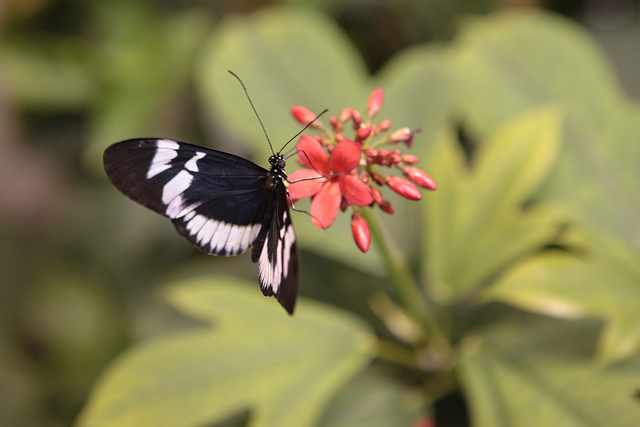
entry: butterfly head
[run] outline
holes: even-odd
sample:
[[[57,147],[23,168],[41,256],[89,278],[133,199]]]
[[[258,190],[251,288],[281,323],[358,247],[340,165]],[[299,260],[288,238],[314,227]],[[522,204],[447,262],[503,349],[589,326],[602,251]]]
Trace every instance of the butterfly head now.
[[[272,167],[281,171],[283,171],[286,165],[286,161],[284,157],[280,154],[276,154],[269,157],[269,162]]]

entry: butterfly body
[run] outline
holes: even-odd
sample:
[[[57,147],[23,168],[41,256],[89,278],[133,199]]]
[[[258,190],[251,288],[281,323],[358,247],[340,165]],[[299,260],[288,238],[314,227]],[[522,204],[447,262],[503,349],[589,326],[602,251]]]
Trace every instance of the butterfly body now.
[[[252,246],[252,262],[259,262],[259,278],[263,295],[274,296],[289,313],[293,313],[298,291],[299,275],[296,240],[287,199],[285,160],[279,153],[270,157],[271,169],[267,170],[239,156],[195,145],[167,139],[150,139],[128,139],[112,145],[104,152],[104,167],[111,182],[122,192],[135,201],[169,218],[179,233],[205,253],[221,256],[231,256],[246,252]]]

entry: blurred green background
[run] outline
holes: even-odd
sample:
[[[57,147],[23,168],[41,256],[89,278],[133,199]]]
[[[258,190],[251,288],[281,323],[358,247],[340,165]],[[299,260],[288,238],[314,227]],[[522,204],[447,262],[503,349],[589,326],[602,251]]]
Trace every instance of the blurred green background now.
[[[479,225],[468,234],[445,233],[447,215],[437,200],[422,207],[392,197],[398,213],[379,217],[434,301],[453,322],[448,337],[453,345],[466,336],[470,325],[506,315],[501,303],[510,306],[506,327],[523,321],[523,310],[545,318],[531,328],[556,329],[549,318],[587,319],[576,328],[589,331],[586,351],[601,363],[632,359],[639,350],[637,256],[640,239],[639,166],[640,109],[633,99],[640,96],[640,23],[637,1],[407,0],[401,2],[334,0],[246,1],[146,0],[4,0],[0,8],[0,426],[64,426],[74,422],[99,376],[113,359],[135,343],[176,331],[188,330],[196,324],[167,303],[160,290],[169,283],[196,277],[240,276],[257,288],[256,269],[247,256],[220,259],[201,254],[177,235],[168,221],[127,200],[109,184],[101,166],[102,151],[111,143],[134,137],[169,137],[244,155],[265,166],[269,148],[239,86],[225,71],[230,68],[243,78],[276,148],[300,129],[287,111],[295,104],[336,114],[347,105],[363,111],[369,91],[380,85],[387,93],[381,116],[391,118],[396,126],[421,127],[414,149],[439,184],[439,198],[453,194],[458,178],[469,179],[453,211],[478,212],[493,199],[476,196],[496,181],[489,175],[471,178],[445,142],[464,132],[471,145],[455,143],[468,155],[506,126],[524,139],[537,129],[552,129],[540,141],[557,139],[563,148],[549,146],[544,158],[530,168],[540,171],[516,204],[547,203],[555,212],[534,219],[553,226],[525,249],[504,244],[505,257],[494,263],[476,255],[499,245],[472,247]],[[376,292],[392,292],[376,249],[361,255],[350,238],[347,217],[325,232],[313,228],[305,215],[294,218],[302,249],[302,295],[335,305],[366,319],[377,337],[400,341],[369,296]],[[478,398],[475,364],[462,368],[462,386],[439,385],[441,391],[417,404],[397,403],[392,420],[435,419],[438,425],[492,425]],[[547,268],[529,264],[481,296],[477,294],[520,258],[558,247],[582,252],[604,247],[614,261],[594,273],[556,268],[562,285],[582,275],[574,294],[526,282]],[[383,366],[389,376],[375,385],[389,395],[378,396],[390,405],[429,377]],[[490,236],[503,243],[517,232],[501,222]],[[609,299],[598,290],[624,282],[626,287]],[[325,425],[348,425],[336,412],[323,418]],[[562,234],[574,224],[587,224],[577,233]],[[601,288],[582,285],[597,275]],[[490,269],[475,274],[477,264]],[[510,162],[508,155],[493,166]],[[366,380],[353,388],[368,388]]]

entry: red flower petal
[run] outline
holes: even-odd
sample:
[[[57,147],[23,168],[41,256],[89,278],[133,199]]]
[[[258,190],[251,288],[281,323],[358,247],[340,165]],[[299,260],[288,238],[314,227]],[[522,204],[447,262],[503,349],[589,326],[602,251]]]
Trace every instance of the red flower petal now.
[[[297,143],[296,147],[299,152],[298,155],[300,162],[309,169],[313,169],[324,175],[329,175],[331,171],[328,155],[319,142],[315,139],[307,135],[302,135],[299,142]]]
[[[303,169],[294,172],[288,176],[288,179],[291,184],[288,187],[289,194],[292,199],[297,200],[309,197],[312,197],[318,193],[320,189],[327,179],[322,177],[317,171],[310,169]],[[310,178],[319,178],[317,179],[308,179]]]
[[[328,227],[332,224],[338,213],[342,199],[339,184],[335,179],[325,184],[318,193],[312,200],[310,211],[313,224],[322,229]]]
[[[344,139],[338,143],[332,152],[331,161],[331,169],[336,173],[348,173],[357,167],[360,161],[362,149],[360,144],[346,139]]]
[[[340,190],[348,205],[367,206],[373,202],[373,197],[371,192],[371,188],[356,177],[352,175],[343,175],[339,176]]]

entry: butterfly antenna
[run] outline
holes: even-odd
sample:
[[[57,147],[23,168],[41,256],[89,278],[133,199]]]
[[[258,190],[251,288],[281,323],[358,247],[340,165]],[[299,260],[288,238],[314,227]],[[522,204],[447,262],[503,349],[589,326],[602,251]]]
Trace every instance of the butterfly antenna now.
[[[327,108],[320,113],[312,120],[301,130],[288,141],[286,142],[280,150],[279,153],[283,151],[285,147],[300,135],[316,121],[324,114],[329,110]]]
[[[248,91],[246,87],[242,81],[235,73],[230,70],[226,70],[237,79],[241,85],[256,116],[262,128],[264,134],[269,144],[271,151],[275,155],[272,144],[263,123],[250,97]]]

